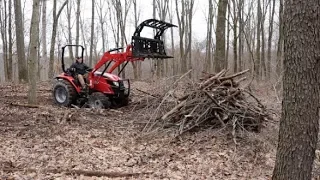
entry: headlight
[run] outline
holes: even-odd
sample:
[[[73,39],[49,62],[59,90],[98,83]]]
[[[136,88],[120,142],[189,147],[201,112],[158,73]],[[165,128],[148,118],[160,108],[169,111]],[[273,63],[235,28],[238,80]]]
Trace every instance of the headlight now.
[[[113,82],[113,85],[119,87],[119,82]]]

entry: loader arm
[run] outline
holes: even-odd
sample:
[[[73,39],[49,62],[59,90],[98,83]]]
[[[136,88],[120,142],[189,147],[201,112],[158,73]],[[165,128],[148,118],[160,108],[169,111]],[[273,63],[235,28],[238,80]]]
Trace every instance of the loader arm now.
[[[113,54],[109,51],[105,52],[104,54],[99,61],[95,66],[92,71],[93,74],[96,71],[108,62],[112,61],[115,62],[107,71],[109,73],[111,73],[124,62],[129,62],[141,60],[144,60],[144,58],[142,58],[132,57],[132,46],[130,45],[128,45],[125,52],[122,52]]]
[[[142,22],[136,29],[132,38],[132,42],[126,48],[124,52],[111,53],[112,50],[105,52],[101,58],[89,74],[90,86],[92,87],[94,86],[92,82],[93,77],[95,72],[107,63],[108,63],[103,72],[111,73],[118,67],[122,64],[126,63],[124,67],[130,62],[138,61],[142,61],[146,58],[163,59],[172,58],[172,56],[168,56],[165,51],[165,47],[163,42],[161,38],[165,30],[172,27],[177,27],[177,26],[166,22],[154,19],[149,19]],[[145,26],[154,29],[156,33],[153,39],[151,38],[141,37],[141,33]],[[108,66],[111,62],[116,62],[109,68]],[[121,69],[119,73],[123,70]]]

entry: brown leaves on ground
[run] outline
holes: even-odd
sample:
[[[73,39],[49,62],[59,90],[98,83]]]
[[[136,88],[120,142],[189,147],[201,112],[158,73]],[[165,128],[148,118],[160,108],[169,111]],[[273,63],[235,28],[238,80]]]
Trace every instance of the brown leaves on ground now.
[[[116,111],[108,110],[73,109],[59,108],[52,104],[51,91],[51,85],[46,82],[40,84],[38,88],[39,102],[39,107],[33,108],[14,105],[27,103],[27,87],[23,85],[0,85],[0,179],[74,179],[110,179],[111,177],[104,176],[100,177],[90,176],[83,174],[73,175],[69,173],[73,170],[122,173],[124,177],[118,177],[118,179],[127,179],[126,173],[148,173],[131,177],[134,179],[266,179],[270,177],[274,161],[275,149],[274,145],[264,138],[264,133],[271,133],[264,128],[260,134],[244,133],[237,140],[238,145],[234,144],[232,135],[223,131],[211,129],[192,133],[188,132],[182,137],[173,139],[164,132],[159,132],[158,136],[141,133],[146,123],[143,117],[150,115],[137,110],[139,101],[148,94],[134,89],[137,88],[148,93],[161,95],[163,91],[170,89],[171,84],[166,84],[167,88],[151,91],[156,86],[150,83],[138,82],[133,82],[133,101],[131,105]],[[184,89],[179,92],[175,92],[175,96],[182,96]],[[141,116],[141,121],[137,121],[137,116]],[[160,104],[151,104],[155,108]],[[167,104],[172,97],[168,97]]]

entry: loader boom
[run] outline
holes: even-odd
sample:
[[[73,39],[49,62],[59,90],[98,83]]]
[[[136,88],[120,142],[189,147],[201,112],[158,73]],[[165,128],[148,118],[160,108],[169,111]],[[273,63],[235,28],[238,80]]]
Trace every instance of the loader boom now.
[[[146,58],[151,58],[162,59],[171,58],[173,57],[166,54],[164,44],[161,38],[165,30],[171,27],[177,27],[177,26],[166,22],[154,19],[149,19],[142,22],[136,29],[133,36],[132,35],[132,40],[131,44],[127,46],[124,52],[118,52],[113,54],[109,51],[105,52],[99,61],[95,66],[92,72],[92,74],[108,62],[112,61],[115,62],[106,72],[111,73],[118,67],[122,64],[125,63],[141,60],[142,62]],[[143,37],[141,37],[141,33],[144,27],[149,27],[155,29],[156,31],[154,39]]]

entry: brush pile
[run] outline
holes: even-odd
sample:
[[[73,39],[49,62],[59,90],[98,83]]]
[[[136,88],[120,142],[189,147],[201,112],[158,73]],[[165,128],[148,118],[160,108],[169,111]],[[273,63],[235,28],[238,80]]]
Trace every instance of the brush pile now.
[[[261,129],[263,121],[267,116],[265,108],[257,98],[248,91],[240,87],[240,83],[247,78],[244,77],[238,78],[250,70],[247,70],[226,76],[226,70],[223,70],[216,74],[206,74],[206,76],[200,79],[200,82],[192,86],[185,87],[185,94],[178,98],[173,95],[176,88],[174,88],[161,96],[153,96],[147,101],[140,101],[139,106],[145,105],[146,112],[152,112],[146,124],[145,131],[149,131],[155,128],[172,128],[175,130],[175,134],[179,135],[197,128],[216,128],[221,127],[223,128],[230,127],[234,130],[240,128],[257,132]]]

